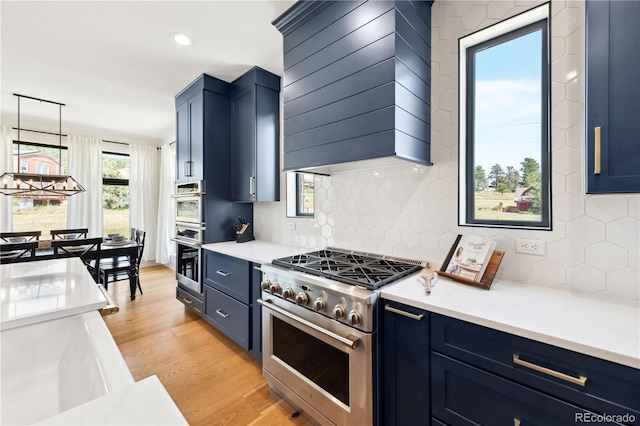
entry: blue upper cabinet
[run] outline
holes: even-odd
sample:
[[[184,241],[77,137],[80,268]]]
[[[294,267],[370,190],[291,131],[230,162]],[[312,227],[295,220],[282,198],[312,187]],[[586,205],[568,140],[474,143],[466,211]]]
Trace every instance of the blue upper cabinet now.
[[[279,201],[279,174],[280,108],[279,109],[280,77],[255,66],[231,84],[231,97],[230,101],[231,111],[231,197],[233,201],[245,202],[264,201]]]
[[[230,107],[231,85],[204,73],[175,97],[177,123],[176,160],[176,182],[204,181],[203,207],[206,226],[203,243],[209,243],[234,240],[237,236],[233,225],[238,216],[245,217],[250,223],[254,222],[252,204],[232,202],[230,191],[230,176],[233,170],[230,160]]]
[[[228,83],[207,75],[203,74],[175,97],[177,126],[176,153],[177,160],[176,181],[181,182],[199,181],[205,179],[204,159],[207,151],[212,152],[218,144],[228,144],[228,123],[223,122],[228,115],[228,100],[229,92]]]
[[[586,0],[586,87],[587,121],[586,125],[587,157],[586,169],[587,177],[587,193],[627,193],[640,192],[640,43],[640,1],[616,1]]]
[[[317,169],[327,166],[371,159],[394,158],[430,165],[430,87],[431,1],[406,1],[299,1],[273,22],[284,37],[284,65],[283,88],[284,110],[284,170]]]

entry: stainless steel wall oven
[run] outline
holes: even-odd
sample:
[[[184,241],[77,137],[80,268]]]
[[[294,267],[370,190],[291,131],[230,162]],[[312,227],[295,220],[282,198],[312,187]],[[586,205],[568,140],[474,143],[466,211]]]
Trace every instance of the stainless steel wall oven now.
[[[191,183],[176,184],[176,190],[174,196],[176,207],[176,222],[181,223],[187,223],[204,224],[204,197],[203,182],[193,182]]]
[[[203,293],[200,275],[201,273],[202,243],[199,241],[192,241],[178,237],[173,239],[176,243],[176,278],[179,284],[199,294]],[[176,225],[177,230],[184,228],[180,225]]]
[[[173,239],[176,244],[176,278],[179,284],[198,294],[202,294],[201,273],[202,244],[204,240],[205,225],[203,204],[204,200],[203,182],[193,182],[177,184],[174,196],[176,207],[176,233]]]

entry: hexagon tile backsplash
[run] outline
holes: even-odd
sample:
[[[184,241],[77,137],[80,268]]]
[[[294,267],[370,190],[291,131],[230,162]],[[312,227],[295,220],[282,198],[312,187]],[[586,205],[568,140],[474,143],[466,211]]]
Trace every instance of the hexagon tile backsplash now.
[[[408,165],[376,170],[363,170],[316,177],[316,215],[314,219],[287,219],[296,222],[296,231],[288,230],[283,222],[285,214],[284,203],[255,203],[254,210],[256,238],[311,249],[333,246],[424,260],[439,268],[457,234],[473,233],[497,239],[497,249],[506,251],[497,278],[551,287],[567,288],[628,301],[640,301],[640,195],[584,195],[584,66],[584,1],[552,1],[552,217],[553,231],[541,231],[462,227],[457,226],[457,145],[457,58],[458,38],[542,3],[538,1],[435,1],[432,10],[432,139],[431,143],[432,167]],[[515,254],[515,240],[521,238],[545,240],[546,256]]]

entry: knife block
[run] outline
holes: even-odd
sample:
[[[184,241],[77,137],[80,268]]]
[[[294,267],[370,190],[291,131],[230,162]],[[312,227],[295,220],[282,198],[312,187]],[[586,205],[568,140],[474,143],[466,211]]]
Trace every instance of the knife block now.
[[[254,240],[253,232],[253,228],[251,223],[245,223],[239,231],[236,231],[236,242],[238,243],[242,243]]]

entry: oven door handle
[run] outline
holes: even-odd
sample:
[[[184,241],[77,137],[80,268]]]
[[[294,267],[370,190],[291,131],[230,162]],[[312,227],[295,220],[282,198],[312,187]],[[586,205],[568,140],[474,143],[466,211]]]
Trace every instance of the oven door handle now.
[[[344,337],[316,325],[285,310],[275,305],[269,300],[257,299],[257,302],[261,305],[278,313],[288,318],[304,325],[310,328],[336,340],[352,349],[356,349],[359,345],[360,339],[351,335]]]
[[[193,248],[201,248],[201,243],[194,243],[190,242],[177,238],[171,238],[171,241],[187,246]]]

